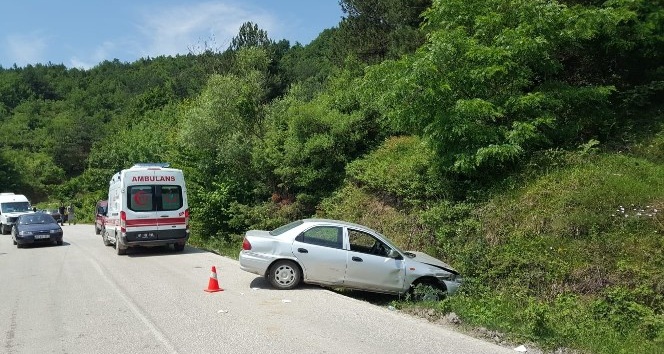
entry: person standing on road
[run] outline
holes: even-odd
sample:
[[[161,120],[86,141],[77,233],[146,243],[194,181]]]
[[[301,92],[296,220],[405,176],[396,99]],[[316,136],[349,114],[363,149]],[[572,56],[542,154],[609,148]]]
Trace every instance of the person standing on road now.
[[[75,208],[73,204],[69,204],[67,212],[68,216],[68,223],[70,226],[73,220],[74,225],[76,225],[75,212],[74,210]]]
[[[66,214],[66,208],[65,208],[63,203],[61,203],[59,209],[58,209],[60,216],[60,220],[61,226],[64,226],[64,219]]]

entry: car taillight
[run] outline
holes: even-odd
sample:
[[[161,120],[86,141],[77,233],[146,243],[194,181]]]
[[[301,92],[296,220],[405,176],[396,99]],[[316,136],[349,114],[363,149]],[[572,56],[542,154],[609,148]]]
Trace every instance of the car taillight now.
[[[243,251],[244,250],[251,250],[252,247],[249,241],[245,238],[244,238],[242,246]]]
[[[187,231],[189,228],[189,224],[190,212],[188,208],[185,211],[184,218],[185,216],[185,224]]]
[[[120,229],[121,233],[126,233],[126,212],[122,211],[120,213]]]

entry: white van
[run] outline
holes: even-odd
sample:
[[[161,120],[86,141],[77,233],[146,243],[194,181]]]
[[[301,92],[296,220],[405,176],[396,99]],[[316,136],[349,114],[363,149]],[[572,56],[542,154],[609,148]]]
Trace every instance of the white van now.
[[[113,176],[109,184],[108,201],[105,223],[101,234],[105,245],[114,245],[118,255],[125,254],[128,247],[141,246],[155,246],[172,245],[176,251],[182,251],[189,237],[189,210],[186,189],[183,172],[178,169],[168,168],[168,164],[145,163],[147,164],[137,164],[130,168],[120,171]]]
[[[0,193],[0,234],[9,234],[18,217],[18,216],[31,212],[29,199],[23,195],[11,193]]]

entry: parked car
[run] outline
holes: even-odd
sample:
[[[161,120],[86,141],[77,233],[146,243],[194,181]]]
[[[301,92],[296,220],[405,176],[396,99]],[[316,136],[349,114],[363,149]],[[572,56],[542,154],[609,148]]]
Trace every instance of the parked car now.
[[[434,298],[438,298],[444,293],[450,295],[456,292],[462,281],[460,273],[444,262],[421,252],[404,251],[400,249],[379,233],[365,226],[336,220],[320,219],[303,219],[288,224],[271,231],[251,230],[246,232],[239,258],[241,269],[267,278],[276,289],[292,289],[298,286],[301,282],[332,287],[356,289],[374,292],[403,295],[408,293],[417,294],[418,285],[428,286],[439,293]],[[419,295],[432,294],[428,292]]]
[[[40,210],[40,212],[48,214],[52,216],[56,221],[56,222],[61,223],[61,220],[62,216],[58,210],[59,209],[43,209],[45,210]]]
[[[63,231],[59,224],[51,215],[44,213],[32,213],[20,215],[12,230],[12,234],[13,244],[20,248],[26,245],[44,243],[55,243],[58,245],[63,245]]]
[[[108,203],[107,200],[101,200],[97,202],[95,210],[95,234],[99,235],[104,227],[107,210]]]

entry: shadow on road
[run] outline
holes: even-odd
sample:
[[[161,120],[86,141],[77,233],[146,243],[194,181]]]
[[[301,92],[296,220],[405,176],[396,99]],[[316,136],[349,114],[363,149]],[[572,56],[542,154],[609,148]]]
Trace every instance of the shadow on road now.
[[[174,250],[169,246],[143,247],[132,247],[127,250],[126,255],[133,258],[138,257],[168,256],[182,254],[186,254],[207,253],[207,251],[201,250],[193,247],[185,246],[184,250],[179,252]]]
[[[255,289],[274,290],[278,290],[272,286],[266,278],[262,277],[256,277],[250,284],[250,288]],[[302,284],[295,289],[289,290],[283,290],[286,291],[299,291],[310,290],[321,289],[321,287],[313,285],[306,284]]]
[[[302,284],[295,289],[291,290],[283,290],[286,291],[301,291],[322,290],[324,289],[332,291],[338,294],[380,306],[387,306],[392,302],[398,300],[399,296],[393,295],[383,294],[354,290],[331,288],[308,284]],[[275,290],[266,278],[262,277],[256,277],[250,284],[250,289],[262,289]]]
[[[33,249],[40,248],[57,247],[70,246],[71,244],[65,241],[64,240],[62,245],[58,245],[54,243],[44,243],[40,242],[40,243],[25,244],[21,245],[21,249]]]

